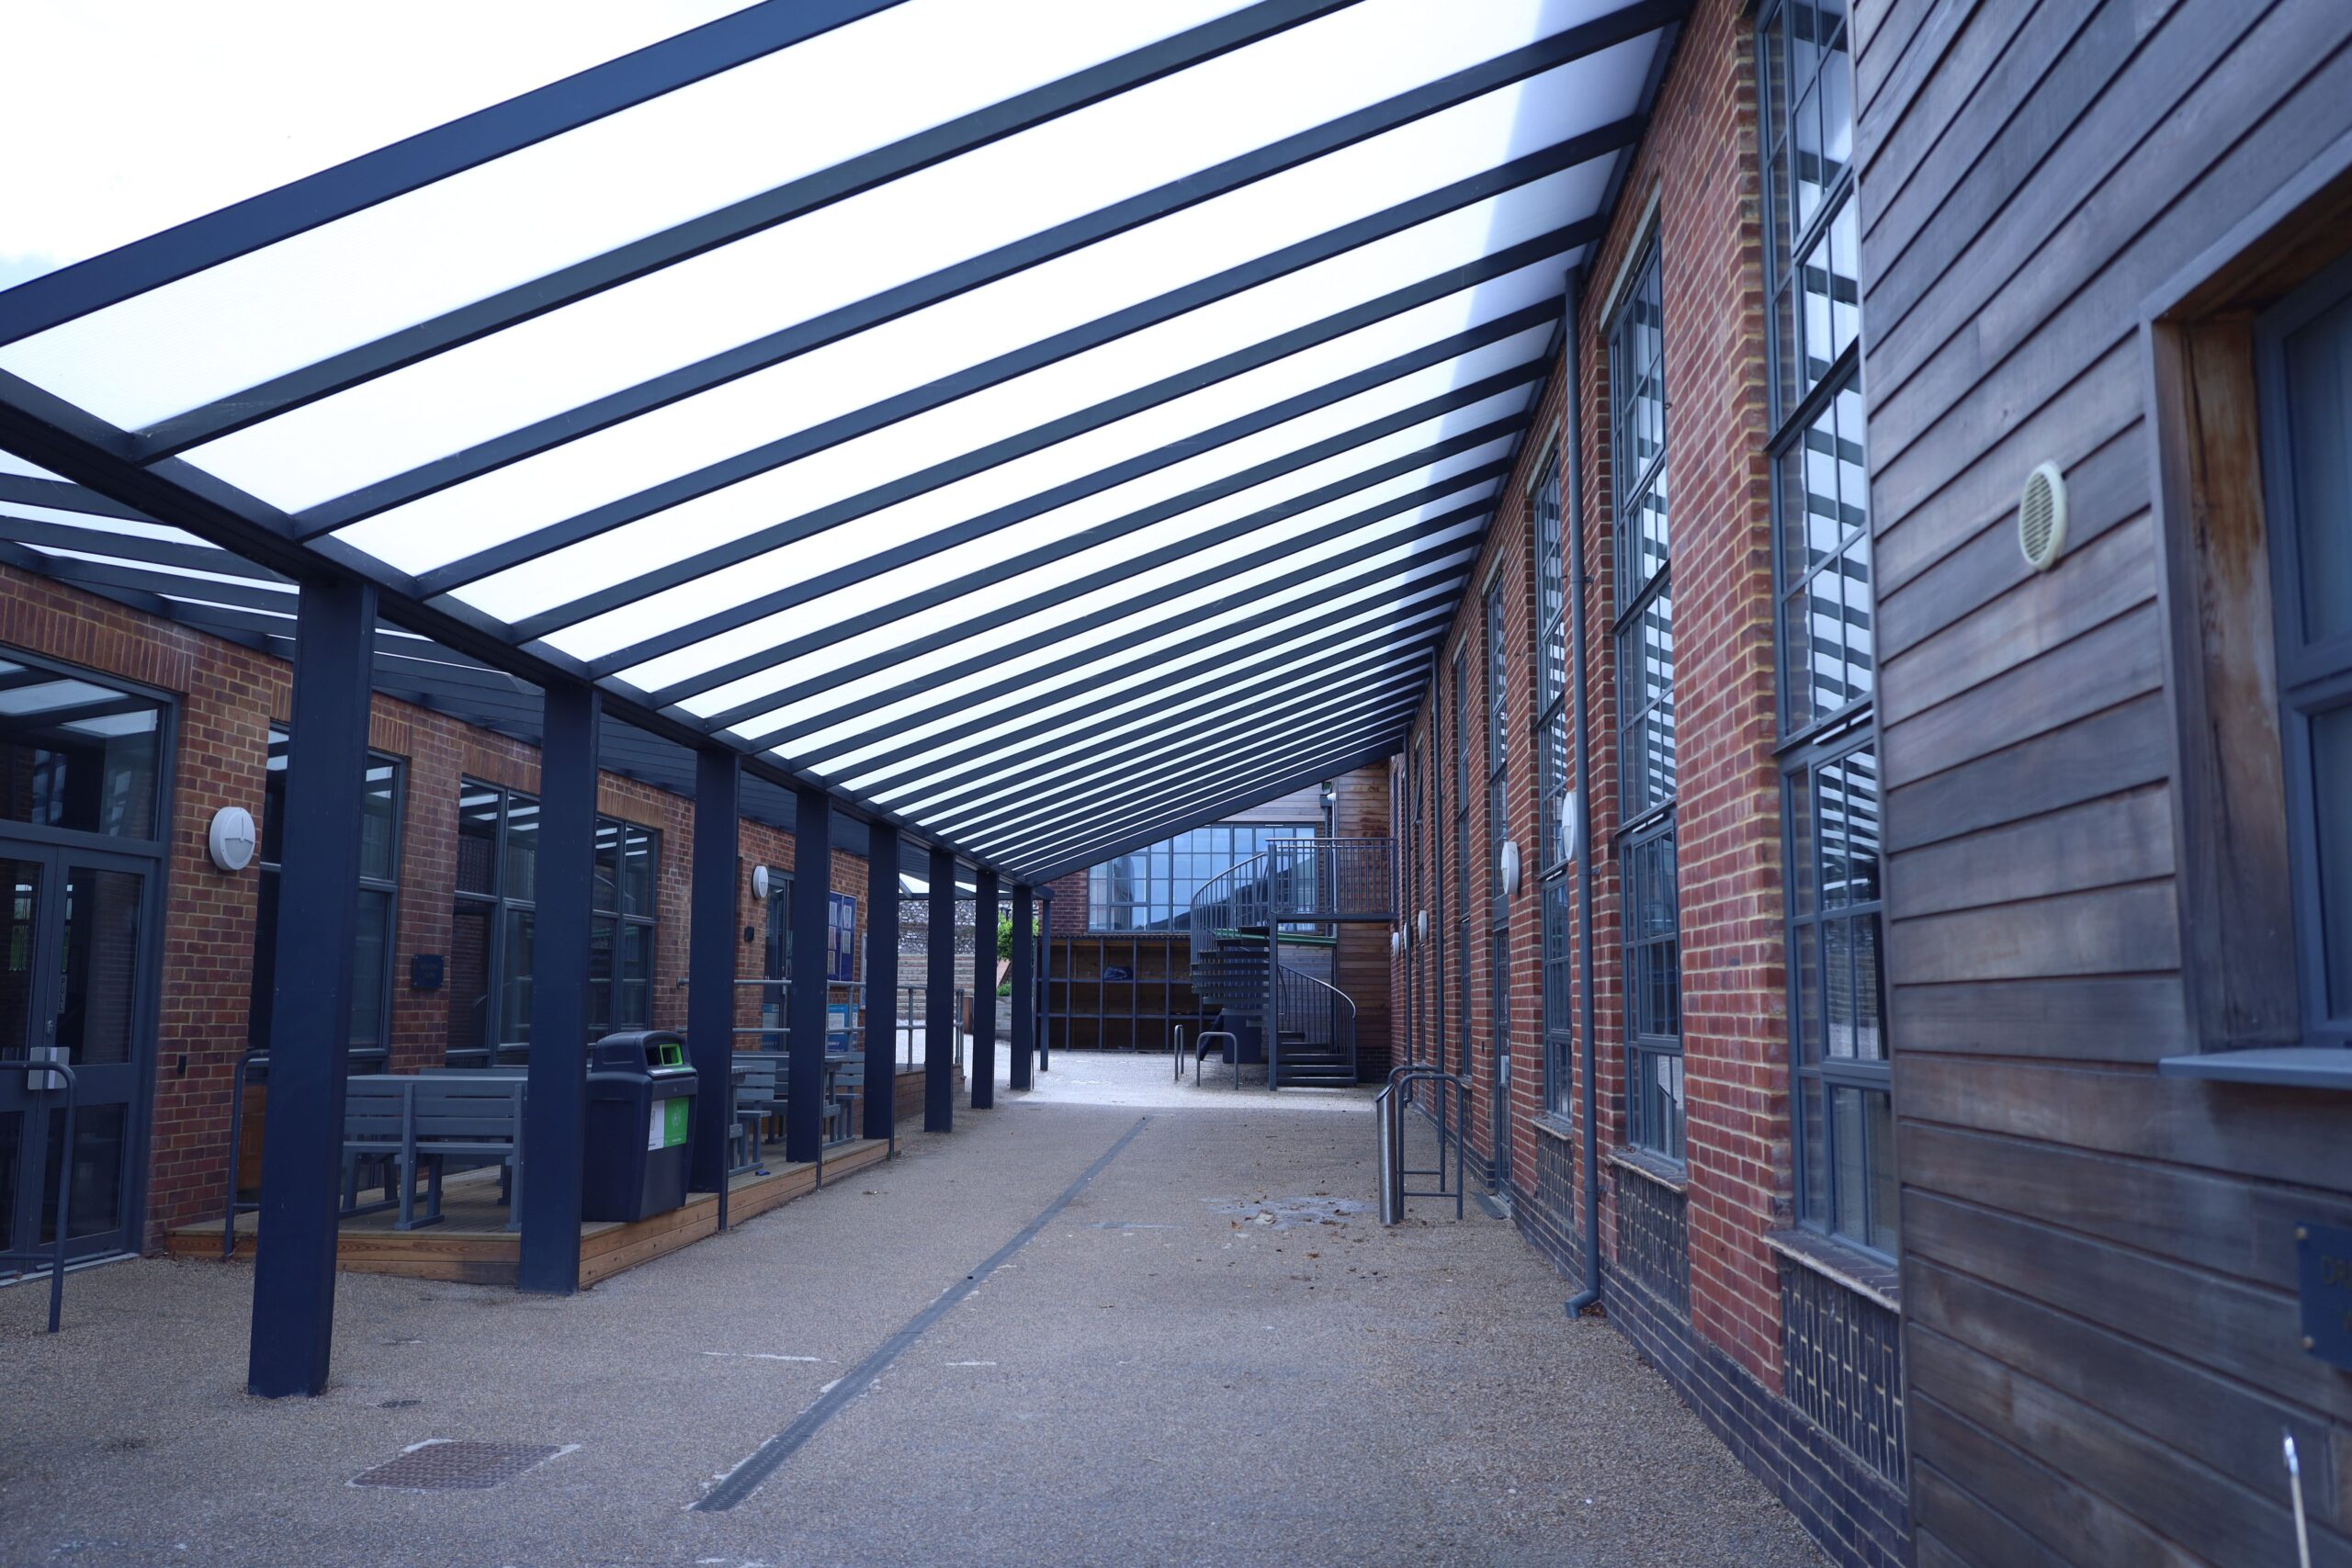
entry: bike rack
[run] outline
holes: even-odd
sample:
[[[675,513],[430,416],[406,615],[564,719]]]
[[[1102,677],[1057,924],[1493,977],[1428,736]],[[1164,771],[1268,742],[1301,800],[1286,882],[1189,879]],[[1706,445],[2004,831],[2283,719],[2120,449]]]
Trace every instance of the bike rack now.
[[[0,1251],[0,1263],[34,1263],[47,1260],[50,1266],[50,1299],[47,1332],[53,1335],[60,1331],[62,1285],[66,1264],[77,1089],[74,1069],[62,1059],[31,1059],[0,1061],[0,1067],[26,1072],[28,1091],[48,1092],[59,1086],[52,1084],[34,1085],[32,1074],[62,1076],[65,1100],[53,1241],[49,1248]]]
[[[1385,1226],[1402,1224],[1408,1198],[1454,1196],[1457,1222],[1464,1216],[1466,1134],[1471,1089],[1469,1078],[1429,1067],[1400,1066],[1393,1070],[1374,1101],[1379,1132],[1379,1201],[1381,1223]],[[1435,1122],[1439,1141],[1436,1167],[1430,1169],[1412,1169],[1404,1165],[1403,1107],[1411,1098],[1412,1085],[1424,1082],[1440,1086]],[[1445,1173],[1445,1155],[1448,1137],[1444,1116],[1445,1089],[1452,1089],[1456,1116],[1452,1137],[1454,1152],[1454,1180],[1449,1188]],[[1438,1184],[1433,1190],[1413,1190],[1407,1186],[1411,1177],[1436,1176]]]
[[[1204,1060],[1209,1042],[1214,1039],[1220,1039],[1228,1043],[1232,1049],[1235,1060],[1236,1075],[1235,1089],[1240,1088],[1240,1046],[1238,1035],[1231,1031],[1202,1031],[1198,1037],[1194,1059],[1196,1087],[1201,1083],[1201,1064]]]

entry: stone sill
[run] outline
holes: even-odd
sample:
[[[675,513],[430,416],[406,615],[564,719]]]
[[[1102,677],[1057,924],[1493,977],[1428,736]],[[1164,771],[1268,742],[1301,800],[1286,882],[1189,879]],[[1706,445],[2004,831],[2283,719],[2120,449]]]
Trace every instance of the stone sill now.
[[[1688,1168],[1678,1167],[1657,1157],[1629,1149],[1617,1148],[1607,1151],[1602,1157],[1609,1165],[1629,1171],[1677,1194],[1688,1196]]]
[[[1899,1314],[1901,1311],[1899,1276],[1894,1268],[1824,1235],[1802,1229],[1763,1232],[1764,1244],[1783,1258]]]
[[[1536,1132],[1573,1147],[1577,1134],[1572,1122],[1555,1115],[1545,1114],[1533,1118],[1531,1123]]]

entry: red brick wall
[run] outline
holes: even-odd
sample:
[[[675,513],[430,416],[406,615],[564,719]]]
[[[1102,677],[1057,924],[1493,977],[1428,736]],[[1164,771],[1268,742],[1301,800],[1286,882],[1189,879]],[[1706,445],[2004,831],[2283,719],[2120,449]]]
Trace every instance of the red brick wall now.
[[[1678,807],[1692,1330],[1775,1392],[1780,1381],[1778,1268],[1760,1235],[1790,1222],[1778,774],[1774,765],[1774,667],[1764,339],[1751,23],[1736,0],[1707,0],[1692,16],[1625,188],[1618,222],[1589,266],[1580,352],[1591,724],[1589,838],[1595,855],[1593,922],[1600,1139],[1604,1154],[1624,1144],[1618,868],[1611,841],[1619,827],[1606,346],[1608,295],[1625,263],[1653,231],[1659,235],[1665,303],[1679,782]],[[1471,582],[1410,744],[1427,750],[1419,779],[1428,864],[1443,877],[1445,1024],[1449,1060],[1458,1062],[1460,892],[1456,874],[1453,654],[1462,649],[1470,686],[1473,1149],[1488,1159],[1494,1074],[1487,951],[1483,593],[1496,570],[1504,587],[1510,724],[1509,829],[1532,868],[1539,858],[1533,718],[1532,583],[1527,487],[1565,421],[1565,376],[1555,375]],[[1519,1202],[1532,1202],[1544,1104],[1540,888],[1532,871],[1510,907],[1511,1174]],[[1401,1014],[1408,974],[1419,976],[1419,1055],[1430,1055],[1433,941],[1391,966]],[[1613,1257],[1612,1182],[1603,1174],[1603,1253]],[[1442,774],[1442,812],[1430,805],[1431,774]],[[1413,906],[1437,909],[1426,883]]]
[[[234,1065],[246,1043],[259,879],[253,872],[227,874],[211,865],[205,841],[212,815],[228,804],[260,812],[270,723],[289,718],[291,667],[281,660],[136,612],[28,573],[0,567],[0,643],[176,694],[178,734],[168,847],[154,1089],[148,1151],[145,1242],[157,1247],[166,1229],[217,1215],[226,1179],[224,1161]],[[390,1066],[399,1072],[438,1063],[447,1040],[451,990],[414,991],[406,983],[412,955],[449,952],[453,918],[459,781],[466,777],[536,793],[539,784],[537,748],[381,695],[371,712],[371,745],[405,761],[399,902],[391,987]],[[659,832],[658,916],[651,1015],[656,1027],[684,1028],[693,810],[690,799],[609,772],[599,780],[599,811]],[[750,894],[748,865],[793,866],[791,836],[748,819],[741,825],[739,917],[756,935],[741,947],[739,974],[761,974],[765,916]],[[861,949],[870,902],[864,858],[835,851],[831,886],[858,897]],[[738,1016],[757,1022],[756,993],[743,987]]]

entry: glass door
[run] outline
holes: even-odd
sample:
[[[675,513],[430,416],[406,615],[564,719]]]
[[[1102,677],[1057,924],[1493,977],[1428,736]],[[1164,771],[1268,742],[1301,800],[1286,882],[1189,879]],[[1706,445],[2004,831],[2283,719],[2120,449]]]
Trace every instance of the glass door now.
[[[144,947],[152,861],[36,845],[0,844],[0,1060],[23,1061],[40,1057],[50,1047],[76,1075],[72,1148],[67,1147],[63,1083],[14,1069],[0,1075],[0,1249],[28,1250],[54,1240],[58,1184],[70,1183],[68,1247],[84,1256],[126,1247],[139,1096],[153,1050]]]

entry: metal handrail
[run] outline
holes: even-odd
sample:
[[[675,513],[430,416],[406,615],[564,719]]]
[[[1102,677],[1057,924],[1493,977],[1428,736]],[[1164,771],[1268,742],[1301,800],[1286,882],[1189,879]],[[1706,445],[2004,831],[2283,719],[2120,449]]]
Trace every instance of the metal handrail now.
[[[1468,1076],[1451,1074],[1433,1068],[1405,1066],[1392,1069],[1388,1080],[1375,1097],[1375,1116],[1379,1138],[1379,1210],[1383,1225],[1402,1224],[1408,1198],[1454,1196],[1457,1222],[1464,1217],[1466,1189],[1466,1134],[1472,1089]],[[1410,1169],[1404,1163],[1402,1108],[1414,1084],[1426,1082],[1438,1086],[1439,1103],[1435,1119],[1439,1138],[1437,1164],[1432,1169]],[[1450,1189],[1445,1179],[1445,1156],[1448,1139],[1443,1112],[1447,1089],[1452,1089],[1455,1113],[1452,1143],[1455,1156],[1454,1179]],[[1415,1192],[1407,1184],[1411,1177],[1435,1175],[1438,1187]]]
[[[13,1068],[26,1073],[28,1092],[52,1092],[56,1085],[33,1086],[31,1077],[36,1073],[62,1077],[65,1096],[52,1244],[50,1248],[0,1250],[0,1261],[30,1263],[42,1260],[45,1251],[50,1267],[50,1296],[47,1332],[53,1335],[61,1331],[62,1280],[66,1270],[78,1082],[74,1067],[60,1057],[0,1060],[0,1068]]]

